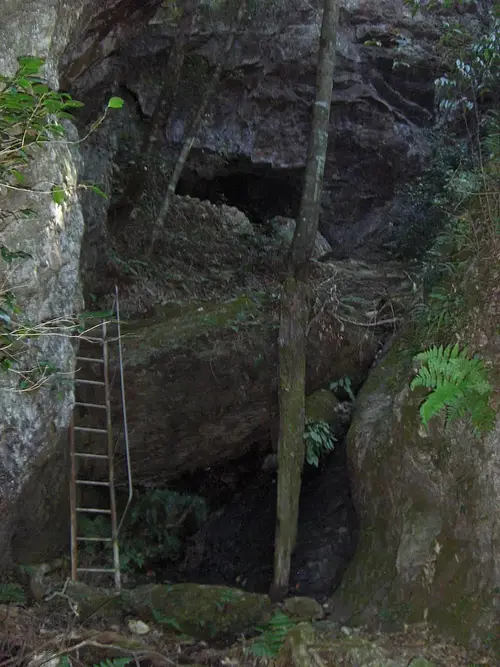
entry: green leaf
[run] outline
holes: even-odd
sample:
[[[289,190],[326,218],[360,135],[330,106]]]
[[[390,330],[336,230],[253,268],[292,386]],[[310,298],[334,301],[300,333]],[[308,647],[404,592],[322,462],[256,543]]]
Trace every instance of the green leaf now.
[[[119,109],[123,107],[124,103],[123,99],[119,97],[111,97],[108,102],[107,108],[115,109]]]
[[[37,95],[41,96],[47,94],[50,90],[48,86],[44,83],[38,83],[33,85],[33,92]]]
[[[16,179],[20,184],[24,184],[25,180],[24,176],[21,172],[16,169],[11,169],[10,172]]]
[[[89,186],[89,189],[102,197],[107,199],[108,197],[108,195],[101,189],[96,185],[94,184]]]
[[[53,202],[59,205],[63,204],[66,198],[65,190],[61,187],[63,186],[55,185],[52,189],[52,198]]]

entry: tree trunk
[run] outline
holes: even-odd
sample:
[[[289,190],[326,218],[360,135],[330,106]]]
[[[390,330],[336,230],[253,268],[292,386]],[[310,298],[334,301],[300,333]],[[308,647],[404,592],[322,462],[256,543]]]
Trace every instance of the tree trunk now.
[[[165,223],[173,196],[186,161],[188,157],[198,129],[210,101],[217,87],[223,69],[227,62],[235,40],[236,34],[240,26],[246,11],[248,0],[240,0],[240,3],[234,25],[230,32],[224,49],[221,55],[218,63],[214,71],[199,107],[193,120],[177,161],[171,178],[159,213],[155,221],[151,242],[148,255],[152,252],[155,244]]]
[[[182,15],[172,48],[169,54],[165,70],[163,84],[155,105],[150,121],[145,129],[139,153],[139,158],[136,165],[130,169],[124,190],[124,201],[120,206],[122,215],[129,216],[136,205],[139,201],[147,183],[147,171],[143,168],[146,166],[154,145],[155,139],[161,128],[166,126],[176,101],[186,52],[186,45],[191,33],[198,6],[200,0],[186,0],[182,6]]]
[[[273,600],[282,600],[288,592],[292,554],[296,541],[302,473],[305,451],[304,441],[306,346],[309,311],[308,284],[308,265],[311,257],[318,228],[319,210],[329,133],[329,121],[335,60],[336,32],[338,20],[338,0],[325,0],[320,41],[319,58],[316,83],[317,93],[313,111],[312,126],[300,209],[290,253],[289,274],[282,288],[279,342],[279,398],[280,424],[278,448],[278,470],[277,513],[273,581],[270,593]]]

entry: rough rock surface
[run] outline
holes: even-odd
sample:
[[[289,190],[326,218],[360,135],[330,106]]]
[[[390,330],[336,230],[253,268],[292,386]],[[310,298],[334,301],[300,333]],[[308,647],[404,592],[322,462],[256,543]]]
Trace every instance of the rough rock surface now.
[[[68,596],[77,604],[79,613],[84,619],[93,616],[115,620],[132,615],[149,622],[155,620],[169,629],[197,639],[215,641],[253,631],[256,626],[267,623],[276,609],[268,596],[245,592],[239,589],[220,586],[208,586],[190,583],[167,585],[152,585],[142,586],[132,590],[124,590],[118,594],[79,583],[68,586]],[[305,598],[300,602],[290,600],[287,609],[288,616],[295,621],[310,621],[321,616],[321,607],[314,601]]]
[[[428,166],[433,149],[427,133],[434,121],[434,68],[432,45],[438,30],[427,15],[413,17],[402,0],[378,2],[347,1],[341,11],[332,117],[332,144],[328,154],[322,204],[321,231],[337,257],[373,254],[392,244],[403,221],[412,215],[411,206],[397,197],[398,189]],[[242,32],[204,120],[179,184],[178,193],[233,204],[261,223],[277,216],[296,217],[298,208],[311,119],[320,18],[319,3],[295,0],[286,12],[273,5],[261,7]],[[84,70],[71,64],[83,47],[76,41],[71,52],[66,53],[65,83],[92,108],[103,103],[103,89],[118,91],[127,99],[127,109],[104,125],[83,149],[89,177],[97,178],[111,196],[110,202],[85,202],[88,232],[83,253],[89,291],[95,291],[103,274],[124,269],[103,254],[128,227],[131,236],[140,228],[149,228],[166,187],[168,175],[184,137],[192,113],[204,91],[210,68],[215,65],[228,22],[218,15],[200,18],[191,37],[178,98],[163,133],[153,136],[149,158],[142,156],[162,83],[176,25],[168,7],[157,14],[137,39],[129,40],[125,48],[104,53]],[[146,173],[146,191],[137,203],[134,199],[138,172]],[[380,46],[365,46],[368,40],[378,40]],[[98,31],[86,40],[98,39]]]
[[[497,518],[500,504],[499,448],[500,426],[481,438],[475,437],[465,423],[454,423],[445,429],[442,418],[433,418],[428,431],[421,425],[418,408],[426,394],[408,389],[416,371],[412,356],[420,350],[420,344],[411,330],[404,333],[372,372],[359,395],[352,427],[349,433],[348,455],[353,485],[353,497],[360,520],[360,539],[358,551],[341,586],[341,601],[362,618],[375,618],[382,608],[392,621],[428,619],[451,632],[461,641],[480,645],[486,638],[490,645],[497,646],[498,594],[500,587],[500,536]],[[490,369],[492,385],[497,386],[500,367],[500,340],[498,335],[500,254],[497,242],[488,248],[486,257],[480,257],[468,271],[463,287],[464,311],[456,314],[460,319],[458,342],[483,357]],[[498,397],[495,393],[492,406],[498,410]]]
[[[35,342],[31,341],[20,357],[18,369],[32,368],[43,360],[62,372],[37,391],[19,393],[19,377],[15,373],[1,374],[0,410],[2,417],[0,424],[0,569],[9,566],[13,550],[17,561],[43,559],[66,546],[68,519],[65,499],[67,495],[66,439],[65,435],[72,408],[72,389],[63,377],[73,371],[74,349],[66,337],[44,336]],[[77,197],[71,194],[62,206],[54,204],[49,195],[7,191],[4,187],[0,192],[0,244],[12,251],[20,250],[30,254],[31,258],[1,266],[2,289],[9,289],[15,294],[21,323],[37,324],[60,318],[69,318],[83,307],[79,278],[79,263],[83,230],[83,217]],[[70,4],[52,0],[30,0],[21,4],[7,0],[2,5],[0,27],[0,71],[3,76],[14,73],[18,56],[31,55],[46,58],[45,75],[53,86],[58,87],[61,57],[74,32],[78,33],[90,18],[101,16],[93,24],[95,33],[104,44],[108,29],[120,32],[120,19],[129,20],[134,3],[127,0],[115,0],[103,3],[76,0]],[[27,175],[26,186],[41,191],[50,191],[52,184],[64,182],[70,188],[75,185],[81,163],[77,152],[60,143],[39,152]],[[136,2],[136,18],[149,16],[147,9],[159,3]],[[17,212],[28,207],[37,213],[26,219]],[[136,29],[136,24],[129,22],[126,33]],[[70,139],[77,138],[75,132],[68,128]]]
[[[51,335],[47,328],[44,335],[20,345],[11,371],[0,373],[0,565],[0,569],[9,565],[12,548],[20,560],[28,553],[44,558],[47,545],[54,550],[60,547],[63,526],[67,521],[63,499],[67,494],[67,474],[65,448],[61,438],[69,421],[72,405],[72,390],[63,377],[72,372],[74,352],[69,337]],[[8,290],[14,294],[19,311],[17,317],[20,324],[37,325],[61,318],[69,318],[83,306],[79,282],[79,261],[83,224],[82,212],[75,194],[71,194],[63,205],[54,205],[49,194],[52,183],[66,183],[69,188],[76,184],[79,156],[62,143],[39,151],[26,176],[25,186],[39,192],[28,193],[0,187],[0,244],[9,250],[29,253],[29,258],[16,260],[10,265],[3,261],[0,267],[3,294]],[[45,56],[58,46],[50,39],[58,18],[53,7],[43,7],[44,3],[32,3],[28,23],[20,27],[21,18],[13,8],[5,14],[3,7],[0,31],[0,63],[2,74],[13,73],[16,68],[16,56],[27,54]],[[43,362],[50,364],[63,374],[50,378],[39,390],[21,391],[19,371],[28,371]],[[57,72],[54,61],[50,59],[47,73],[54,82]],[[18,212],[29,208],[34,212],[28,219]],[[77,134],[68,127],[69,137],[75,139]],[[35,34],[35,44],[29,41]]]

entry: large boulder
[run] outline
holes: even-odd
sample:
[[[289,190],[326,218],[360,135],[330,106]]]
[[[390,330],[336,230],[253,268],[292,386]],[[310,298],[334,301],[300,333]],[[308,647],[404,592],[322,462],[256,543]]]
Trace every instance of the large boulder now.
[[[500,475],[498,469],[500,426],[481,438],[475,437],[466,423],[456,422],[445,427],[442,418],[433,418],[428,430],[422,426],[418,409],[424,397],[421,392],[410,391],[409,384],[415,373],[414,355],[422,345],[411,326],[398,339],[370,375],[358,398],[353,424],[349,433],[348,454],[353,486],[353,495],[361,526],[359,547],[341,586],[341,601],[360,618],[387,618],[397,622],[428,619],[465,642],[497,644],[498,640],[498,593],[500,589],[500,529],[497,518],[500,507]],[[460,322],[459,332],[454,331],[459,343],[480,354],[486,361],[494,385],[500,369],[500,340],[498,335],[500,256],[498,243],[489,246],[487,259],[480,257],[468,271],[463,287],[464,311],[454,313]],[[494,395],[493,406],[498,409],[498,400]]]

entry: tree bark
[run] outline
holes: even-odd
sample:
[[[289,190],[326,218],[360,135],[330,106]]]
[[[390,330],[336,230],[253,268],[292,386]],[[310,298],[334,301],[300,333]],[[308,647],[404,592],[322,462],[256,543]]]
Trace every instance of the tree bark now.
[[[274,562],[274,574],[270,594],[274,600],[282,600],[288,592],[290,576],[291,561],[297,533],[300,493],[305,451],[304,441],[306,356],[307,326],[310,309],[308,291],[308,267],[313,250],[318,227],[320,203],[329,134],[329,121],[335,60],[336,33],[338,21],[338,0],[324,0],[324,7],[319,49],[316,85],[316,94],[301,203],[289,259],[289,276],[284,282],[281,295],[281,314],[279,340],[279,399],[280,425],[278,447],[278,472],[277,515]]]
[[[222,71],[227,62],[235,40],[236,34],[243,20],[248,4],[248,0],[240,0],[240,3],[234,25],[229,34],[226,44],[211,78],[199,107],[194,117],[178,158],[165,195],[161,208],[155,221],[151,242],[148,255],[152,253],[155,244],[165,223],[173,196],[186,161],[188,157],[198,130],[199,126],[219,82]]]
[[[140,149],[138,164],[130,170],[124,190],[125,194],[124,203],[120,205],[122,215],[129,216],[135,205],[139,202],[147,182],[147,173],[144,168],[151,154],[155,138],[161,128],[166,126],[175,104],[177,98],[181,76],[185,58],[187,41],[190,37],[199,3],[199,0],[186,0],[182,6],[182,16],[180,20],[174,43],[169,54],[165,70],[163,84],[155,105],[150,121],[145,130]]]

